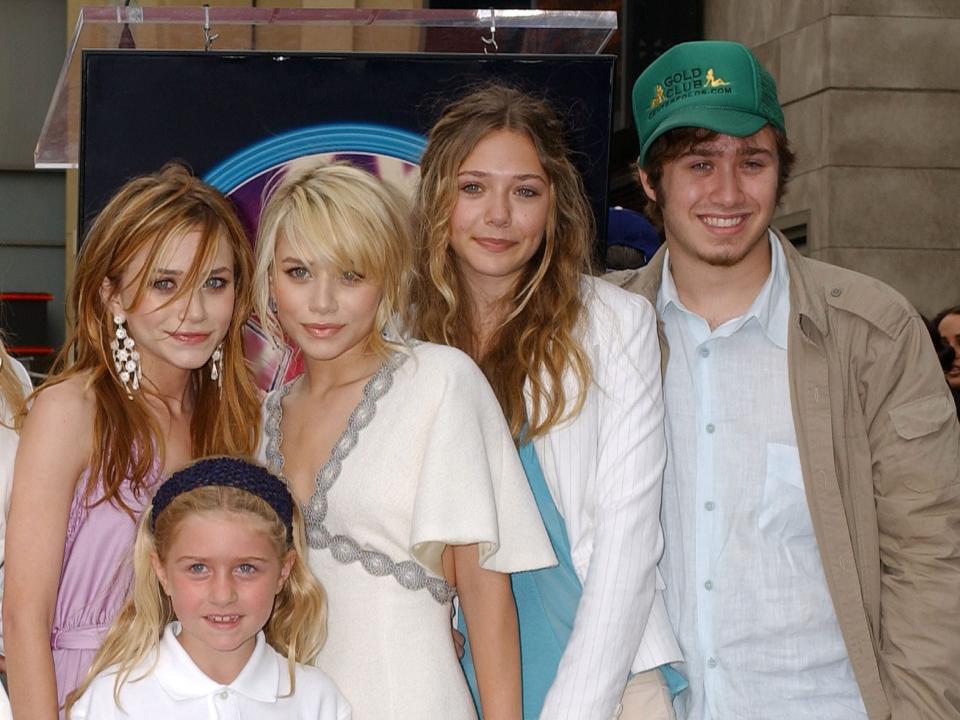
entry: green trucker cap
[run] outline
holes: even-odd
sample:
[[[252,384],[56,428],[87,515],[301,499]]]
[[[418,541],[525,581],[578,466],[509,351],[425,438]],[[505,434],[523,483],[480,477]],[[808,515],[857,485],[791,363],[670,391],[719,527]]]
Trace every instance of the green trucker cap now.
[[[671,48],[647,67],[634,84],[632,96],[633,110],[641,148],[638,162],[643,165],[647,151],[654,140],[666,132],[679,127],[698,127],[729,135],[743,137],[755,133],[768,123],[785,132],[783,112],[778,101],[775,81],[746,47],[736,42],[724,41],[697,41],[679,44]]]

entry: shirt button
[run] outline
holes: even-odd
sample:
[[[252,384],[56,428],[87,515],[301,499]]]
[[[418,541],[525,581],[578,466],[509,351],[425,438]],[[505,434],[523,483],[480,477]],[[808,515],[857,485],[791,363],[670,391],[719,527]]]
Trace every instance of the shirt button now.
[[[715,425],[711,423],[708,423],[705,428],[707,433],[711,434],[714,433],[715,429]]]
[[[710,590],[712,590],[714,586],[711,580],[707,580],[704,584],[705,589],[709,591]]]
[[[705,502],[704,506],[707,511],[711,511],[715,510],[716,504],[712,501],[709,501]]]
[[[712,657],[708,659],[706,663],[709,668],[714,668],[717,666],[718,662],[716,658]]]
[[[699,349],[699,354],[702,358],[706,358],[710,356],[710,351],[709,349],[704,347]]]
[[[219,693],[219,697],[222,699],[226,700],[229,696],[229,691],[225,690],[224,690]]]

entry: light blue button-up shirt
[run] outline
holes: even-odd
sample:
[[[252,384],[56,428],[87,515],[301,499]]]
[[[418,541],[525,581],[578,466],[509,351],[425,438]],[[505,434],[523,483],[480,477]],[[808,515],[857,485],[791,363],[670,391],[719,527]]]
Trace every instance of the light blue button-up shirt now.
[[[866,715],[826,585],[804,489],[791,408],[786,348],[790,312],[788,271],[782,249],[771,234],[771,273],[747,312],[711,330],[706,320],[683,306],[673,281],[667,256],[657,303],[671,351],[664,380],[668,451],[662,513],[666,549],[660,567],[666,583],[667,608],[686,662],[678,667],[687,675],[691,688],[677,699],[678,717],[714,720],[749,719],[763,720],[866,719]]]

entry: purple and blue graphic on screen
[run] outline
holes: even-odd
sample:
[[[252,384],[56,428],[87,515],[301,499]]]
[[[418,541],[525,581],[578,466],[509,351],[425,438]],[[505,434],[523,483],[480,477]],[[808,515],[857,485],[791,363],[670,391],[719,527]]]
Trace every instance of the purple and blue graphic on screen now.
[[[205,180],[229,196],[234,203],[253,243],[265,194],[292,168],[306,161],[348,162],[364,169],[396,186],[412,198],[419,176],[419,160],[425,145],[424,137],[407,131],[370,124],[337,124],[315,126],[277,136],[256,144],[232,156],[205,175]],[[276,348],[254,318],[247,323],[244,336],[245,354],[250,361],[258,384],[263,390],[270,390],[294,378],[302,372],[302,361],[290,347]]]

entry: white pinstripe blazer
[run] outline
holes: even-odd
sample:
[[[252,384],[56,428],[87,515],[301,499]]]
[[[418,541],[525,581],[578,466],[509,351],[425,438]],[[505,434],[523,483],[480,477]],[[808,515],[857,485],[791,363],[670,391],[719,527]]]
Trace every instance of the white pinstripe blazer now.
[[[660,514],[662,478],[666,455],[659,351],[655,311],[647,300],[596,278],[582,278],[585,312],[581,341],[591,364],[593,380],[580,414],[533,441],[550,491],[566,525],[574,566],[584,588],[570,639],[542,711],[541,720],[612,719],[630,672],[637,672],[682,659],[666,613],[657,564],[663,548]],[[571,371],[563,381],[571,398],[577,386]]]

